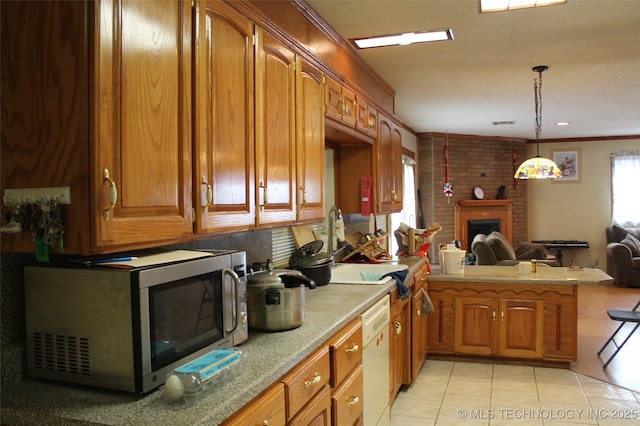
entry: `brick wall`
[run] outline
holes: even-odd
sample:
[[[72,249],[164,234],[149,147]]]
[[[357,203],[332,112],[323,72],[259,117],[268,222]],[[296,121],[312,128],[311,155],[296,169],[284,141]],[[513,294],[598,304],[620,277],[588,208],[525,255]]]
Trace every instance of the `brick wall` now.
[[[418,165],[417,188],[420,192],[422,209],[425,225],[437,222],[442,226],[442,230],[434,238],[434,247],[440,242],[454,240],[454,206],[460,200],[473,200],[472,191],[475,186],[481,186],[485,191],[485,199],[495,199],[500,186],[504,185],[506,198],[512,200],[513,227],[512,231],[514,246],[520,241],[528,240],[527,217],[526,181],[517,181],[514,188],[514,168],[513,153],[515,148],[516,167],[526,158],[526,140],[520,139],[492,138],[463,135],[448,135],[449,155],[449,181],[453,186],[453,193],[448,203],[443,191],[445,180],[444,147],[447,135],[434,133],[419,135],[417,160]],[[435,252],[432,248],[429,256],[432,263],[437,263]]]

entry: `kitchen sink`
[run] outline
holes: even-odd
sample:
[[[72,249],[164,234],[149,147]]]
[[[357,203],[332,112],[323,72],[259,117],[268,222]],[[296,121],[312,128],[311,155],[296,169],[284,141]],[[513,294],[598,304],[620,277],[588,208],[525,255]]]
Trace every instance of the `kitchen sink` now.
[[[337,264],[332,270],[330,284],[345,284],[368,285],[379,285],[387,283],[394,278],[389,277],[381,278],[385,275],[392,272],[408,269],[408,265],[394,264],[345,264]]]

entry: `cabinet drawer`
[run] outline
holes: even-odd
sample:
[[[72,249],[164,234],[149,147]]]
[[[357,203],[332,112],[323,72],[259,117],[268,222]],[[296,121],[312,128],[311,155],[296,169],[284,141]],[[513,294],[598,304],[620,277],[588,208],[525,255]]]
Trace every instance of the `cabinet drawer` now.
[[[425,265],[419,269],[414,275],[414,281],[415,285],[419,287],[423,287],[426,285],[428,277],[428,270],[426,265]],[[426,291],[426,286],[425,289]]]
[[[286,423],[285,412],[285,398],[284,385],[281,383],[277,383],[268,390],[262,395],[242,409],[234,416],[222,424],[225,426],[230,426],[263,425],[267,424],[272,425],[283,425]]]
[[[331,397],[329,385],[325,385],[319,393],[306,405],[301,410],[288,424],[288,426],[327,426],[331,425]]]
[[[352,322],[339,333],[330,345],[331,363],[331,386],[335,387],[339,385],[353,369],[357,365],[361,363],[363,346],[362,339],[362,326],[359,318]]]
[[[329,383],[330,375],[329,349],[325,346],[313,354],[308,358],[293,369],[283,380],[285,387],[286,397],[288,402],[287,411],[287,419],[292,419],[304,405],[313,398],[313,396]]]
[[[334,425],[353,425],[362,416],[363,410],[363,369],[361,364],[347,379],[343,385],[339,389],[335,391],[332,397],[332,417]]]

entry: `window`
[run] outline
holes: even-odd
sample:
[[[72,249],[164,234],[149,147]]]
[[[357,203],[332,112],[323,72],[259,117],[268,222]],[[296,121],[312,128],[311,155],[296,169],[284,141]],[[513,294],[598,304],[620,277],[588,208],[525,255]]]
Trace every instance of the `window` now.
[[[389,240],[390,244],[390,254],[394,255],[398,249],[398,244],[396,240],[393,236],[393,232],[398,228],[402,221],[412,228],[416,228],[416,201],[415,178],[415,173],[414,169],[416,162],[408,156],[403,155],[403,207],[402,212],[391,214],[391,229],[389,233],[391,236]]]
[[[612,222],[624,226],[640,226],[640,197],[638,197],[638,188],[640,184],[640,151],[634,152],[621,152],[611,154],[612,166]]]

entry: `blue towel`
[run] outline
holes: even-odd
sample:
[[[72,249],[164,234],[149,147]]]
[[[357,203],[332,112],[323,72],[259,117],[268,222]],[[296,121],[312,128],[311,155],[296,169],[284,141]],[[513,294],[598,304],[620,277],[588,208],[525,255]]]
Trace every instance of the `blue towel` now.
[[[407,299],[410,295],[410,289],[403,283],[406,278],[408,273],[408,269],[393,272],[385,274],[382,278],[387,277],[391,277],[395,279],[397,284],[398,291],[401,299]]]

